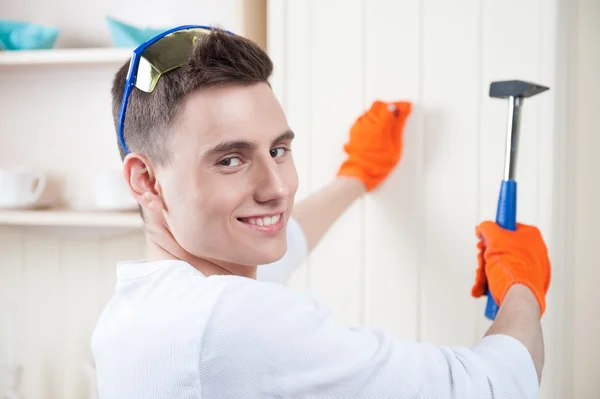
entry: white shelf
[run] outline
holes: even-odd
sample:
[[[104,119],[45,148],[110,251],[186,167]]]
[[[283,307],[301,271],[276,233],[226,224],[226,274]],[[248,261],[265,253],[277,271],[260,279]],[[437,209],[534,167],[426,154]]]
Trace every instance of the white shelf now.
[[[0,225],[27,226],[81,227],[94,227],[101,228],[105,227],[116,228],[141,228],[142,222],[138,212],[88,212],[69,210],[24,210],[22,211],[0,210]]]
[[[118,64],[126,62],[131,56],[133,49],[115,48],[87,48],[83,49],[63,49],[41,50],[5,51],[0,51],[0,66],[53,65],[99,64]]]

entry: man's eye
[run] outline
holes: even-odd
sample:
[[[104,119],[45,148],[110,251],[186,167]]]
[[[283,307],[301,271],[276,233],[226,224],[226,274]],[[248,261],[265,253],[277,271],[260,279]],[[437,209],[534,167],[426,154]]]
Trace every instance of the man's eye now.
[[[285,155],[286,150],[285,148],[279,147],[280,148],[275,148],[270,150],[270,155],[274,158],[280,157],[284,155]]]
[[[232,167],[239,166],[241,163],[241,161],[239,157],[228,157],[230,158],[226,158],[219,162],[220,165],[223,166],[228,167]]]

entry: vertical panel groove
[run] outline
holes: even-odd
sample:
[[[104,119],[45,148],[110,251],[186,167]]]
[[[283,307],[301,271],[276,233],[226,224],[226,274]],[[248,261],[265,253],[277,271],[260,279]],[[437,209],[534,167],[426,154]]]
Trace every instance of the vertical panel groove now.
[[[417,284],[418,288],[416,302],[417,309],[416,334],[418,341],[422,340],[422,312],[423,278],[422,274],[424,253],[426,249],[426,237],[424,203],[424,192],[425,186],[423,182],[424,177],[425,141],[423,137],[425,130],[425,119],[423,106],[424,70],[424,0],[419,0],[419,21],[418,25],[419,37],[419,76],[418,99],[417,103],[419,107],[418,113],[419,137],[417,149],[418,153],[417,166],[417,179],[419,186],[417,196],[417,211],[420,221],[419,225],[417,251]]]
[[[313,126],[313,118],[310,105],[313,93],[313,84],[312,69],[311,69],[313,53],[309,47],[308,54],[308,59],[306,64],[307,70],[308,81],[307,110],[307,116],[308,120],[307,123],[308,129],[307,133],[308,139],[308,148],[312,148],[314,131]],[[306,30],[308,37],[308,45],[313,42],[311,22],[312,20],[312,0],[307,0],[307,11]],[[312,291],[313,287],[312,278],[313,270],[310,256],[307,262],[307,289]],[[308,167],[308,174],[307,178],[309,190],[313,190],[312,173],[312,162],[308,162],[307,169]]]
[[[314,129],[314,121],[311,104],[313,96],[313,78],[312,74],[313,52],[311,45],[313,42],[313,30],[311,26],[311,21],[313,21],[313,0],[306,0],[307,4],[307,27],[308,43],[309,47],[308,54],[309,59],[306,65],[308,70],[308,90],[307,103],[308,109],[308,124],[309,128],[308,132],[309,148],[312,148]],[[313,293],[315,288],[314,279],[315,270],[313,268],[312,256],[310,256],[308,268],[307,288]],[[307,177],[310,192],[314,192],[314,183],[312,178],[313,170],[312,153],[308,165],[308,179]]]
[[[543,47],[545,26],[544,21],[545,19],[542,10],[542,0],[537,0],[538,35],[538,43],[537,50],[538,54],[537,59],[537,70],[538,80],[543,79],[543,62],[541,61],[543,58]],[[550,169],[543,167],[543,160],[541,156],[541,144],[536,147],[536,184],[536,194],[535,203],[540,205],[541,192],[540,194],[541,184],[542,172],[546,172]],[[536,138],[536,142],[541,143],[542,129],[543,125],[542,121],[542,107],[538,107],[536,117],[537,121]],[[542,206],[537,206],[536,209],[535,223],[537,224],[541,223]],[[549,83],[540,81],[539,84],[546,85]],[[549,88],[552,90],[556,90],[556,88]]]
[[[288,42],[289,38],[288,31],[288,27],[289,23],[286,23],[282,32],[283,36],[283,42],[284,44],[282,50],[283,53],[279,62],[283,62],[283,69],[284,73],[281,79],[280,78],[283,92],[283,100],[284,102],[283,107],[286,111],[289,103],[288,76],[289,71],[288,64]],[[282,0],[282,7],[283,15],[279,17],[286,21],[289,15],[288,8],[288,0]]]
[[[554,187],[553,191],[558,194],[560,208],[561,222],[552,225],[560,228],[556,242],[560,242],[562,264],[565,269],[561,275],[565,278],[560,283],[563,296],[559,298],[561,307],[557,311],[558,319],[557,324],[564,326],[575,326],[575,320],[574,305],[576,301],[573,288],[577,270],[575,266],[575,239],[576,193],[575,186],[577,173],[575,160],[577,154],[576,137],[566,132],[576,131],[575,119],[573,110],[577,107],[575,76],[577,58],[574,46],[576,42],[575,28],[575,17],[577,10],[577,1],[559,0],[560,4],[558,15],[562,15],[562,30],[566,37],[565,42],[559,57],[563,62],[565,81],[563,85],[564,93],[566,98],[558,97],[559,101],[557,108],[562,109],[565,115],[558,127],[560,134],[560,141],[554,151],[560,149],[563,159],[564,168],[557,173],[560,183]],[[563,377],[560,388],[557,392],[557,398],[568,397],[574,397],[575,391],[575,352],[574,341],[575,335],[572,329],[563,328],[560,345],[563,364]],[[572,268],[566,269],[573,264]]]
[[[20,255],[18,267],[19,267],[19,284],[18,291],[12,293],[14,294],[16,300],[18,296],[19,310],[16,314],[17,321],[14,325],[14,330],[13,335],[17,349],[14,352],[16,365],[21,366],[21,382],[23,381],[27,371],[25,370],[26,364],[26,348],[27,346],[23,339],[26,335],[27,319],[26,315],[27,309],[27,285],[25,261],[26,251],[25,249],[26,239],[24,231],[18,231],[19,243],[19,251]]]
[[[61,310],[56,320],[56,327],[59,331],[58,336],[59,341],[57,346],[62,349],[58,355],[55,351],[53,355],[60,359],[59,362],[64,366],[59,369],[61,374],[57,386],[60,391],[60,396],[67,397],[66,393],[69,389],[67,380],[68,376],[67,369],[70,365],[68,361],[67,353],[73,350],[74,343],[71,343],[71,347],[66,346],[64,341],[66,326],[68,322],[67,318],[69,314],[67,310],[67,305],[69,293],[67,288],[69,276],[65,266],[65,254],[67,250],[65,239],[57,239],[58,254],[57,255],[59,278],[56,282],[61,285],[57,292],[58,300],[58,305]]]
[[[478,59],[477,77],[478,87],[478,97],[480,100],[477,104],[477,136],[476,173],[476,192],[480,193],[482,189],[481,179],[482,179],[481,167],[480,167],[482,159],[481,154],[483,152],[482,143],[482,113],[481,98],[482,94],[488,91],[484,90],[486,83],[483,82],[483,49],[483,20],[483,7],[480,1],[478,4],[478,33],[477,37],[478,43],[477,49],[478,53],[477,59]],[[476,217],[475,224],[479,223],[482,218],[481,196],[479,194],[476,200]],[[479,326],[480,322],[476,322],[474,325],[474,339],[480,338],[479,334],[480,328]],[[483,317],[480,312],[477,316]],[[479,307],[477,307],[475,311],[479,311]]]
[[[367,299],[367,266],[366,262],[367,256],[366,228],[368,223],[367,218],[367,208],[364,199],[361,199],[361,218],[360,223],[361,233],[360,240],[362,244],[361,247],[361,253],[360,272],[362,277],[360,287],[360,310],[359,317],[361,325],[366,325]],[[361,21],[362,36],[361,49],[361,64],[362,74],[361,78],[362,82],[361,91],[362,106],[363,110],[367,106],[366,101],[366,92],[367,78],[366,69],[367,65],[366,54],[367,39],[366,6],[366,0],[362,0],[361,3],[362,12]]]

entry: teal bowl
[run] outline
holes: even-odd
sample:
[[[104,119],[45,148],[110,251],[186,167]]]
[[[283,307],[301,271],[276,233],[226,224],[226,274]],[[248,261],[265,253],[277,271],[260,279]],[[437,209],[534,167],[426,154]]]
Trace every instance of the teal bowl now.
[[[147,28],[141,28],[122,22],[107,15],[106,21],[110,34],[113,46],[123,48],[135,48],[159,34],[167,30],[167,28],[163,29]]]
[[[16,50],[31,50],[52,49],[56,41],[59,31],[56,27],[41,25],[22,21],[4,20],[0,20],[0,49],[9,51]]]

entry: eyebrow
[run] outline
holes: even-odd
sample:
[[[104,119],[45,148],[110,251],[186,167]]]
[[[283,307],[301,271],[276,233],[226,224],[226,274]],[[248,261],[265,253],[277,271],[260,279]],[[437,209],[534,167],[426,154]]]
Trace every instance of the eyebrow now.
[[[226,141],[222,142],[211,148],[204,153],[204,158],[235,150],[239,150],[243,149],[250,150],[256,149],[257,145],[255,142],[243,140],[235,140],[231,141]],[[273,141],[271,145],[276,145],[281,143],[285,141],[289,141],[294,139],[295,135],[290,129],[280,135],[275,139]]]

